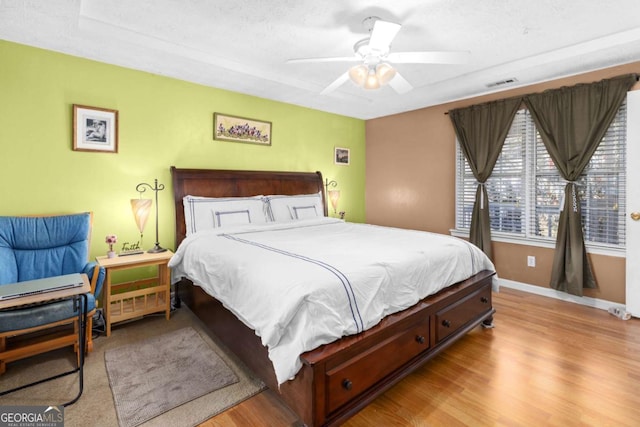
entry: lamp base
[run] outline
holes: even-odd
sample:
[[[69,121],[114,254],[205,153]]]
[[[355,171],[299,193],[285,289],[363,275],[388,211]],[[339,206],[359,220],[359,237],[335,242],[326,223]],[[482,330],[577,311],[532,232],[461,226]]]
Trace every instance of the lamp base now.
[[[159,253],[167,251],[167,249],[163,248],[160,245],[159,247],[159,243],[156,243],[153,248],[148,250],[147,253]]]

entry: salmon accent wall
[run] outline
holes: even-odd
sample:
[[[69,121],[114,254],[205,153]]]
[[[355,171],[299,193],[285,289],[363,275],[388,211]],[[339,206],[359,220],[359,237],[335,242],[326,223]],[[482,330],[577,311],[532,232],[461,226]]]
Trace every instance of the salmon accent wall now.
[[[514,89],[372,120],[366,121],[366,161],[365,200],[366,222],[374,224],[416,229],[448,234],[455,226],[455,133],[449,118],[445,113],[452,109],[559,87],[591,82],[629,73],[640,73],[640,62],[623,65],[543,83]],[[493,242],[494,260],[500,278],[548,288],[553,260],[553,249],[499,242]],[[613,302],[625,303],[625,257],[620,257],[589,254],[599,289],[585,289],[584,295]],[[536,256],[536,267],[527,267],[527,256]]]
[[[455,145],[450,142],[455,140],[455,135],[452,127],[448,121],[443,119],[446,109],[437,107],[366,121],[366,186],[365,201],[366,222],[370,223],[446,233],[453,227],[455,219],[455,205],[454,201],[455,189]]]

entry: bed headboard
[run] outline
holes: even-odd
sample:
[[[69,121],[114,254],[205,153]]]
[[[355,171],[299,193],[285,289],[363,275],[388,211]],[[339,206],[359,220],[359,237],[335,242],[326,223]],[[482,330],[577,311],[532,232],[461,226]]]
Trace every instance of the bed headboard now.
[[[179,169],[172,165],[171,170],[174,195],[176,227],[176,248],[186,236],[186,228],[184,218],[183,198],[188,195],[210,197],[236,197],[279,194],[286,195],[309,194],[322,192],[325,217],[327,213],[327,205],[324,190],[324,184],[321,172],[280,172],[195,169]]]

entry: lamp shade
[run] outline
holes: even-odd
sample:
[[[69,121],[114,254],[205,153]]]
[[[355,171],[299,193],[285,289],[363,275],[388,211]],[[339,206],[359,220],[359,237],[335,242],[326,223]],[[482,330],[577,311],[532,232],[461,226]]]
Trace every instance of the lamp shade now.
[[[152,203],[152,199],[131,199],[131,205],[133,214],[138,228],[141,234],[142,234],[148,218],[150,211]]]
[[[396,70],[392,66],[387,63],[380,63],[376,68],[376,75],[381,86],[382,85],[385,85],[396,76]]]
[[[340,191],[338,190],[329,190],[328,192],[328,196],[335,213],[337,209],[337,205],[340,197]]]
[[[363,88],[371,90],[372,89],[376,89],[380,88],[380,84],[374,68],[369,69]]]
[[[363,86],[365,82],[368,72],[368,68],[364,65],[360,65],[354,66],[349,69],[349,76],[353,82],[359,86]]]

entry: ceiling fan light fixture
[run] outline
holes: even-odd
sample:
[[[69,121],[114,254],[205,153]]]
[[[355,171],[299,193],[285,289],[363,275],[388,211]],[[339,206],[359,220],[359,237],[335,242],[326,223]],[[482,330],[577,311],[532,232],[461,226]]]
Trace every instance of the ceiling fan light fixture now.
[[[354,57],[330,57],[290,59],[286,62],[349,62],[358,61],[359,65],[352,66],[321,91],[322,96],[330,93],[340,87],[348,80],[353,81],[357,86],[368,90],[377,89],[387,84],[398,94],[405,94],[414,88],[391,64],[463,64],[467,62],[470,52],[454,51],[427,51],[405,52],[390,52],[392,42],[401,28],[400,24],[382,20],[375,16],[369,16],[363,20],[363,25],[368,33],[368,37],[358,40],[353,46]]]
[[[349,69],[349,76],[352,81],[360,87],[364,86],[366,80],[369,72],[367,67],[361,64],[361,65],[354,66]]]
[[[376,89],[380,88],[381,85],[377,76],[374,68],[370,68],[366,77],[363,88],[369,90]]]
[[[385,85],[389,83],[396,75],[396,71],[390,64],[386,63],[380,63],[376,68],[375,73],[380,85]]]

